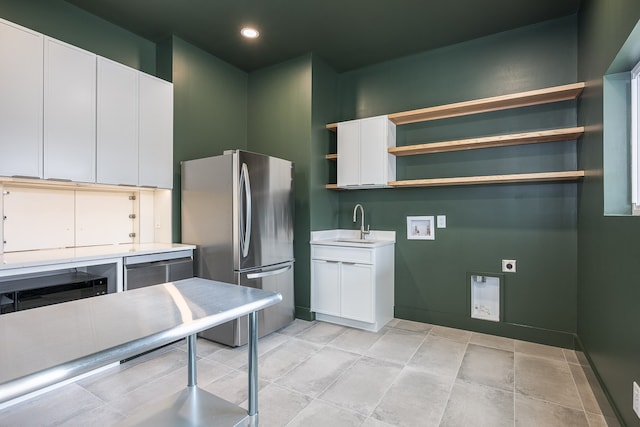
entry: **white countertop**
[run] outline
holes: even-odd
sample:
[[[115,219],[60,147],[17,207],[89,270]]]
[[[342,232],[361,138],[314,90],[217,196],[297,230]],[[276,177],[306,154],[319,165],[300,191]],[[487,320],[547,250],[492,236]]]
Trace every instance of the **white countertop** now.
[[[60,264],[72,262],[97,260],[137,255],[142,255],[183,250],[196,249],[195,245],[154,243],[148,244],[133,244],[107,245],[54,249],[13,252],[0,254],[0,271],[17,268]]]
[[[344,246],[348,247],[371,248],[395,244],[395,231],[373,230],[365,237],[364,241],[360,240],[360,230],[344,229],[335,229],[333,230],[324,230],[311,232],[311,237],[310,244],[315,245]]]

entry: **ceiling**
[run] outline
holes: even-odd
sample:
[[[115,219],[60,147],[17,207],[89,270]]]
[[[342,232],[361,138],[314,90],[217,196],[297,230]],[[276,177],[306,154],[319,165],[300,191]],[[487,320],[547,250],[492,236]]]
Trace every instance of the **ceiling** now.
[[[154,42],[162,41],[173,34],[193,44],[219,58],[245,71],[251,71],[295,57],[308,52],[314,52],[337,71],[341,72],[435,48],[572,14],[578,10],[582,0],[126,0],[66,0],[76,6]],[[260,32],[260,38],[253,40],[244,39],[239,35],[240,27],[253,24]]]

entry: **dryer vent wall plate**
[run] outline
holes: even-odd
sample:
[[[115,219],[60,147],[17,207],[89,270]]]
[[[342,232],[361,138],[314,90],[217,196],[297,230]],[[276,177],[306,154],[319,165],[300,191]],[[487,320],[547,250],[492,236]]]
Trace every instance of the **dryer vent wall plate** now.
[[[506,272],[515,273],[516,271],[516,260],[502,260],[502,272]]]

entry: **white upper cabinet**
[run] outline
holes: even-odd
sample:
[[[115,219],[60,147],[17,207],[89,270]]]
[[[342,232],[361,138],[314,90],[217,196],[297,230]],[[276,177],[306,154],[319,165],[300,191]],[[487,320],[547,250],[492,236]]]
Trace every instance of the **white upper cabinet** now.
[[[142,186],[171,189],[173,185],[173,84],[73,46],[0,19],[0,176],[17,176],[102,184]]]
[[[139,129],[138,104],[138,71],[107,59],[99,57],[97,64],[97,167],[97,183],[110,184],[138,185],[138,133]]]
[[[338,123],[337,138],[337,151],[338,155],[337,168],[337,187],[360,186],[360,120],[353,120],[353,121]]]
[[[96,55],[51,38],[45,38],[44,61],[45,68],[44,93],[44,179],[59,179],[83,182],[95,182],[96,144]]]
[[[140,74],[139,87],[140,116],[139,123],[139,185],[162,188],[171,189],[173,185],[173,84],[145,74]]]
[[[43,35],[0,19],[0,164],[0,176],[17,176],[43,177],[42,154],[43,68]]]
[[[341,188],[375,188],[388,186],[388,181],[395,181],[395,156],[388,153],[388,147],[395,147],[395,139],[396,131],[395,126],[386,115],[338,123],[337,128],[337,186]]]

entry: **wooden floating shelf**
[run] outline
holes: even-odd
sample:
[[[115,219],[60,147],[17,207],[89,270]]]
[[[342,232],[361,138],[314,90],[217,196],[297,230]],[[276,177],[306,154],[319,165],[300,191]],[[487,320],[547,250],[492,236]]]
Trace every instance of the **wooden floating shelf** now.
[[[562,172],[552,172],[536,173],[514,174],[502,175],[480,176],[442,178],[424,179],[397,181],[389,182],[390,186],[398,188],[407,187],[451,186],[460,185],[492,184],[505,183],[537,182],[554,181],[574,181],[584,177],[584,171],[566,171]]]
[[[406,146],[390,147],[387,152],[397,156],[403,156],[446,152],[497,147],[538,143],[565,141],[578,139],[584,132],[584,127],[576,127],[572,128],[568,128],[513,134],[484,137],[442,142],[438,142]]]
[[[397,125],[461,116],[508,109],[576,99],[582,92],[585,86],[584,82],[571,84],[511,94],[462,102],[389,114],[388,118]],[[326,124],[327,130],[337,131],[337,123]]]
[[[547,172],[537,173],[513,174],[500,175],[478,176],[443,178],[419,179],[413,180],[393,181],[388,183],[390,187],[399,188],[422,187],[456,186],[463,185],[496,184],[507,183],[539,182],[560,181],[577,181],[585,176],[585,172],[581,170],[576,171]],[[343,190],[335,184],[327,184],[324,188],[334,190]]]
[[[578,139],[584,132],[584,127],[567,128],[514,134],[484,137],[450,141],[421,144],[416,145],[392,147],[388,149],[388,153],[398,156],[403,156],[438,153],[465,150],[488,148],[538,143],[566,141]],[[325,154],[325,158],[331,160],[337,160],[337,154]]]

